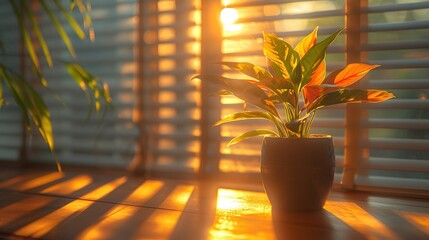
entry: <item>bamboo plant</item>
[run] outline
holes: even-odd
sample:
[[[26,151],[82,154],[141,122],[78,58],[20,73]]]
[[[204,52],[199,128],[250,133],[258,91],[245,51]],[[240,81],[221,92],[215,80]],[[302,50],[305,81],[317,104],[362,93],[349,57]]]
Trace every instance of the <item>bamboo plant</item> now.
[[[310,130],[317,110],[331,105],[354,102],[368,102],[372,103],[384,101],[396,97],[391,93],[383,90],[371,89],[363,90],[349,87],[358,81],[371,70],[379,66],[360,63],[352,63],[343,68],[332,72],[326,76],[326,53],[328,48],[342,31],[342,29],[338,30],[320,42],[317,41],[318,26],[310,34],[306,36],[294,47],[274,34],[270,33],[263,33],[263,52],[266,58],[267,69],[247,62],[222,62],[221,64],[239,72],[251,78],[245,79],[235,79],[212,75],[198,75],[192,78],[210,82],[221,89],[220,95],[232,95],[258,108],[254,111],[245,110],[228,115],[214,124],[216,126],[221,124],[250,119],[266,119],[274,124],[276,130],[260,129],[253,129],[232,139],[227,145],[230,146],[251,137],[260,136],[268,136],[298,138],[305,138],[310,137]],[[301,105],[299,99],[304,99]]]
[[[82,66],[75,62],[76,54],[69,36],[54,11],[57,10],[79,39],[84,40],[87,36],[86,29],[93,41],[93,29],[89,12],[90,6],[88,1],[84,0],[70,0],[69,9],[63,6],[60,0],[47,1],[45,0],[30,1],[24,0],[8,0],[16,17],[23,43],[29,58],[33,73],[39,81],[38,85],[49,90],[48,80],[45,78],[41,69],[41,60],[36,51],[40,50],[43,59],[49,68],[54,67],[54,62],[58,64],[64,64],[70,76],[76,83],[86,94],[90,102],[90,106],[88,112],[89,116],[93,110],[98,111],[110,109],[112,106],[108,85],[90,73]],[[38,90],[29,80],[9,67],[0,63],[0,108],[3,107],[3,103],[8,101],[4,97],[3,90],[9,90],[13,99],[17,104],[22,114],[27,129],[31,131],[32,124],[35,126],[52,153],[57,165],[58,171],[61,171],[61,166],[58,160],[55,156],[54,138],[49,110]],[[40,29],[35,15],[32,10],[32,4],[39,5],[42,10],[41,14],[46,14],[49,18],[51,23],[55,28],[70,54],[72,61],[54,60],[51,55],[49,48]],[[81,27],[71,13],[76,7],[83,17],[83,22],[86,27],[85,30]],[[38,45],[38,50],[34,47]]]

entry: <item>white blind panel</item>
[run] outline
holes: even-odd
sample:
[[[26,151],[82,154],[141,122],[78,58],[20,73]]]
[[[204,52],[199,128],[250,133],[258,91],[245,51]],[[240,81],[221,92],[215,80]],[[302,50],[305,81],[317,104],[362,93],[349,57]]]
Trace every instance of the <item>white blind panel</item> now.
[[[22,121],[21,123],[20,111],[16,105],[10,92],[4,81],[0,79],[3,91],[5,101],[0,109],[0,160],[18,160],[21,143]],[[8,1],[0,1],[0,44],[2,45],[0,48],[0,63],[17,73],[21,72],[20,71],[19,35],[17,20]]]
[[[91,0],[91,13],[95,35],[95,41],[90,41],[89,36],[83,41],[78,39],[60,12],[55,12],[55,16],[61,21],[72,42],[77,54],[76,61],[84,67],[92,74],[109,84],[112,97],[116,109],[107,113],[103,119],[102,114],[93,113],[91,118],[87,119],[90,106],[90,101],[71,78],[62,64],[58,60],[72,60],[65,46],[47,15],[42,13],[42,8],[35,6],[34,10],[40,13],[40,26],[48,43],[54,62],[54,67],[49,69],[43,60],[42,70],[55,93],[60,96],[65,106],[60,103],[52,93],[45,92],[45,98],[50,108],[55,140],[57,154],[61,163],[74,164],[82,164],[106,166],[126,166],[133,156],[138,131],[133,121],[133,110],[135,102],[135,97],[133,87],[136,80],[136,72],[137,4],[135,0],[125,0],[121,1],[109,0]],[[29,160],[37,162],[53,161],[45,143],[35,136],[29,139]],[[82,20],[82,16],[75,10],[74,15],[77,20]],[[62,1],[65,7],[69,5],[70,1]]]
[[[374,70],[367,87],[372,88],[383,88],[392,91],[398,98],[381,104],[368,105],[368,120],[363,121],[362,125],[368,129],[369,139],[363,141],[363,148],[369,151],[362,155],[361,169],[358,173],[356,181],[358,188],[369,188],[378,187],[398,191],[415,191],[421,194],[426,194],[429,189],[429,51],[428,39],[429,35],[429,1],[388,1],[369,1],[369,8],[362,10],[368,14],[369,27],[364,27],[363,31],[367,33],[368,41],[362,48],[367,52],[369,62],[382,65],[379,70]]]
[[[222,61],[239,61],[250,62],[266,68],[265,59],[262,52],[263,42],[262,35],[263,31],[276,34],[294,45],[317,26],[319,26],[319,40],[323,38],[344,26],[344,1],[325,0],[319,1],[255,1],[231,0],[225,7],[236,9],[239,16],[234,25],[223,25]],[[265,121],[242,121],[236,123],[221,125],[221,143],[220,147],[221,157],[219,164],[219,172],[230,173],[260,173],[260,147],[262,138],[250,139],[228,148],[226,146],[229,140],[238,135],[249,130],[263,128],[274,129]],[[327,133],[333,135],[337,152],[337,159],[338,173],[340,173],[343,160],[344,119],[344,106],[338,106],[318,111],[312,133]],[[328,72],[344,65],[344,39],[342,35],[329,50],[328,59]],[[232,97],[224,96],[221,100],[221,118],[233,112],[243,110],[243,103]],[[247,77],[224,68],[224,76],[235,78],[245,78]]]
[[[200,111],[198,105],[199,93],[197,87],[197,81],[190,81],[191,77],[198,73],[200,69],[200,45],[199,41],[200,35],[200,1],[183,1],[165,0],[157,1],[145,0],[142,13],[145,20],[142,24],[142,29],[144,37],[143,50],[144,54],[143,65],[144,89],[143,93],[144,99],[143,113],[144,125],[148,148],[147,152],[148,160],[146,168],[155,171],[174,171],[195,173],[199,167],[199,159],[200,143],[199,139],[200,131],[199,125]]]

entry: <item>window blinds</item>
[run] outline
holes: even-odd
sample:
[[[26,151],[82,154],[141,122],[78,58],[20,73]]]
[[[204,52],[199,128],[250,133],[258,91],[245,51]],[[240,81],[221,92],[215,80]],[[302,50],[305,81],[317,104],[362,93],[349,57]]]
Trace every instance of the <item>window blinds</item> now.
[[[91,0],[92,8],[91,14],[95,35],[95,42],[91,41],[88,36],[86,40],[82,41],[77,38],[63,17],[59,12],[55,12],[55,16],[61,21],[72,42],[77,54],[75,61],[81,64],[92,74],[109,84],[115,110],[108,112],[103,118],[102,114],[93,113],[91,117],[87,118],[90,105],[89,100],[67,73],[66,69],[58,60],[72,60],[64,44],[46,14],[40,14],[40,26],[48,44],[53,58],[57,60],[52,68],[43,65],[42,70],[55,94],[44,92],[45,99],[50,109],[53,127],[57,155],[61,163],[106,166],[126,166],[134,154],[134,146],[138,133],[133,121],[133,110],[135,102],[135,97],[133,88],[136,78],[136,64],[135,59],[136,43],[137,3],[133,0],[116,1],[112,0]],[[41,162],[54,161],[45,143],[36,134],[28,139],[28,161]],[[76,10],[76,20],[82,20],[82,16]],[[55,93],[59,95],[64,105],[56,99]],[[37,12],[42,10],[36,6],[32,9]],[[28,67],[27,74],[31,77],[32,71]],[[62,1],[64,6],[68,6],[69,1]]]
[[[11,94],[8,90],[4,82],[0,82],[3,88],[3,92],[5,101],[0,110],[0,160],[18,160],[22,139],[21,137],[22,133],[22,124],[20,115],[20,111],[16,105]],[[21,57],[19,46],[17,43],[17,39],[19,39],[18,28],[15,16],[9,3],[3,0],[0,4],[0,16],[2,16],[2,20],[0,22],[0,29],[3,29],[0,33],[0,44],[2,45],[0,48],[0,64],[4,65],[16,72],[20,72]]]
[[[200,149],[199,138],[200,132],[199,123],[200,113],[198,100],[199,96],[197,83],[190,80],[193,75],[199,73],[200,63],[199,57],[200,51],[200,1],[183,1],[165,0],[157,1],[143,0],[141,1],[142,16],[141,29],[143,36],[142,49],[143,55],[141,64],[143,85],[142,130],[147,142],[141,143],[147,146],[143,151],[146,157],[145,168],[153,172],[158,171],[170,172],[184,172],[190,174],[196,173],[199,168],[199,153]]]
[[[429,94],[429,45],[427,39],[429,35],[429,1],[373,1],[369,0],[368,7],[361,8],[362,14],[367,16],[368,26],[362,26],[362,34],[365,34],[367,39],[361,50],[365,53],[364,58],[374,64],[381,64],[380,69],[374,71],[367,83],[367,88],[381,88],[390,89],[398,98],[381,104],[364,105],[367,110],[368,118],[362,119],[362,126],[368,133],[368,137],[362,140],[362,152],[360,166],[356,178],[356,189],[364,189],[390,191],[428,195],[429,182],[429,103],[427,99]]]

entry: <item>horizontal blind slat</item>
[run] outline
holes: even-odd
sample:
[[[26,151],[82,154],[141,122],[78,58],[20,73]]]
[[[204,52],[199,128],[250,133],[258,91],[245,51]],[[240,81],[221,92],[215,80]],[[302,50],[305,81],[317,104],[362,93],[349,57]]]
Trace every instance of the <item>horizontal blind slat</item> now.
[[[428,159],[424,160],[401,159],[395,158],[388,158],[372,157],[368,159],[370,160],[364,162],[361,167],[364,169],[369,169],[392,170],[399,171],[420,172],[429,172],[429,163]]]
[[[429,151],[429,139],[405,139],[379,138],[372,138],[367,140],[363,140],[363,144],[362,142],[363,147],[366,147],[374,149],[390,149],[397,150],[420,151]]]
[[[381,13],[399,11],[413,10],[429,8],[429,2],[425,1],[427,2],[402,3],[390,4],[375,6],[370,6],[362,9],[361,11],[364,13]]]
[[[362,122],[362,126],[368,128],[389,128],[396,129],[417,130],[429,130],[429,119],[380,119],[370,118],[372,119],[364,120]]]

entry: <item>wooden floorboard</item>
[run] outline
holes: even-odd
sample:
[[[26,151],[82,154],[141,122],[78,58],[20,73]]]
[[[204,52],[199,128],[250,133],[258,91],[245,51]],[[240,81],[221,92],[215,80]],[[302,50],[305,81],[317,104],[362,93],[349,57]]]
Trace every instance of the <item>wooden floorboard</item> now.
[[[149,178],[128,175],[121,173],[98,173],[74,171],[63,174],[39,170],[25,171],[7,168],[0,170],[0,239],[394,239],[429,239],[429,202],[425,199],[402,198],[350,192],[333,192],[330,197],[323,211],[310,213],[296,213],[272,214],[269,202],[261,186],[223,183],[207,181]]]

